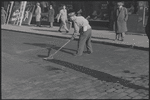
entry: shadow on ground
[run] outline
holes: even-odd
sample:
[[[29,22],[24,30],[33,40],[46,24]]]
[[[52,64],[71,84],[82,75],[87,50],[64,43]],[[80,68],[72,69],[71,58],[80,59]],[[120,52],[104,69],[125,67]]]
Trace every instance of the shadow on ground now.
[[[145,47],[141,47],[129,45],[123,44],[125,43],[119,43],[121,42],[117,43],[110,42],[98,41],[92,41],[92,43],[102,44],[107,45],[116,46],[117,47],[128,48],[140,50],[149,51],[149,48]],[[103,38],[102,37],[102,39],[103,39]],[[111,40],[111,39],[110,38],[110,40]]]
[[[50,60],[47,60],[53,63],[58,64],[65,67],[76,70],[77,71],[81,72],[85,74],[90,75],[93,77],[97,78],[99,80],[108,82],[119,83],[124,86],[131,88],[138,89],[142,89],[147,90],[149,89],[142,86],[136,85],[132,83],[130,83],[130,81],[120,78],[119,78],[115,76],[113,76],[109,74],[99,71],[93,69],[87,68],[83,66],[78,65],[68,62],[60,60],[54,59]],[[24,44],[37,46],[47,48],[48,50],[49,51],[47,56],[41,55],[39,55],[37,56],[41,58],[49,56],[50,53],[52,49],[59,50],[57,49],[61,48],[51,44],[38,43],[24,43]],[[76,50],[65,48],[61,49],[60,51],[70,54],[74,54],[71,51],[75,52]],[[128,71],[124,71],[127,73],[128,73]],[[68,50],[70,51],[65,51]]]
[[[132,83],[130,83],[130,81],[125,80],[111,75],[103,72],[92,69],[87,68],[79,65],[74,64],[64,61],[56,59],[51,59],[53,60],[47,60],[50,62],[61,65],[62,66],[73,69],[74,70],[78,71],[91,76],[97,78],[99,80],[108,82],[119,83],[124,86],[127,87],[135,89],[140,89],[149,90],[149,89],[142,86],[136,85]]]
[[[58,50],[60,47],[57,46],[52,44],[38,43],[24,43],[24,44],[38,46],[39,47],[46,48],[48,51],[48,55],[46,56],[42,55],[38,55],[38,57],[48,57],[51,53],[52,50],[55,49],[53,50]],[[65,53],[73,55],[73,54],[77,51],[72,49],[66,48],[62,48],[60,51]]]

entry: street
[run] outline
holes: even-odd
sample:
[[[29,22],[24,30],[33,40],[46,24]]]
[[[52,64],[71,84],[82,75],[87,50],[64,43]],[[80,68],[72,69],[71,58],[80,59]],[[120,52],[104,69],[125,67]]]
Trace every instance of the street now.
[[[149,97],[149,52],[147,51],[110,45],[98,43],[92,43],[93,47],[94,53],[90,55],[85,54],[80,57],[75,57],[72,55],[76,52],[77,46],[77,40],[72,41],[56,54],[52,60],[45,61],[43,58],[48,56],[49,50],[51,55],[69,40],[67,39],[59,38],[47,36],[27,34],[26,33],[7,31],[1,30],[2,41],[1,47],[2,53],[2,99],[65,99],[148,99]]]

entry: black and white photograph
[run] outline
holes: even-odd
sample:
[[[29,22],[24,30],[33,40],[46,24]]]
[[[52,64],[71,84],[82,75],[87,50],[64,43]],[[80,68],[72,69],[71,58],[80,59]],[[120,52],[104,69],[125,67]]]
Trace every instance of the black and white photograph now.
[[[1,98],[4,99],[149,99],[149,39],[150,35],[149,16],[149,12],[150,0],[73,0],[60,0],[16,1],[9,1],[3,0],[1,3]]]

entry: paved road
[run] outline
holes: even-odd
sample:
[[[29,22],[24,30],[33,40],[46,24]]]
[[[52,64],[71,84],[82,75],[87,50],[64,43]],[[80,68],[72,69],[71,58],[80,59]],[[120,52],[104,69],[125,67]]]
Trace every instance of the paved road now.
[[[45,36],[41,36],[28,34],[17,32],[6,31],[2,31],[2,94],[2,98],[5,99],[56,99],[60,98],[67,99],[71,98],[88,99],[148,99],[149,97],[149,74],[149,63],[148,56],[149,52],[145,51],[127,48],[123,48],[107,45],[97,43],[93,43],[94,54],[90,55],[85,54],[81,57],[73,57],[72,55],[76,51],[77,41],[73,41],[69,44],[62,50],[55,55],[53,60],[45,61],[41,59],[47,56],[49,50],[51,54],[57,50],[61,46],[69,40],[67,39],[57,38]],[[51,51],[50,48],[54,45],[55,45]]]

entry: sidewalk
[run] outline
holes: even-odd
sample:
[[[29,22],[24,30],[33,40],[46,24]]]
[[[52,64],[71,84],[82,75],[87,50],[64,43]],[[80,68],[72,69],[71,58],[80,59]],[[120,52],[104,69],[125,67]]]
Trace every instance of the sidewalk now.
[[[130,33],[126,35],[123,42],[121,41],[114,41],[115,37],[115,32],[107,30],[92,30],[92,41],[97,43],[98,42],[102,43],[107,44],[118,46],[125,46],[145,50],[149,50],[149,41],[147,36],[145,35],[133,35],[137,33],[135,33],[127,32]],[[58,32],[58,27],[56,26],[52,27],[54,28],[49,28],[48,26],[36,27],[34,25],[26,26],[25,25],[21,26],[9,25],[10,24],[6,25],[1,25],[1,29],[4,30],[9,30],[13,31],[24,32],[32,34],[45,35],[51,36],[65,38],[69,38],[67,39],[71,38],[73,32],[73,28],[71,28],[69,34],[66,34],[64,29],[62,29],[63,32],[62,33]],[[77,36],[76,39],[78,38]]]

